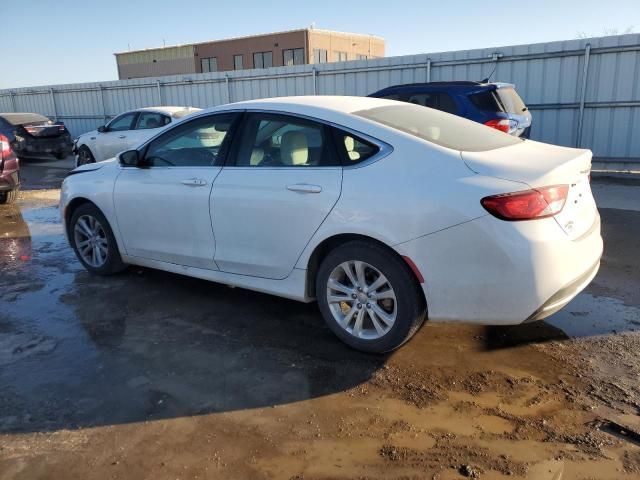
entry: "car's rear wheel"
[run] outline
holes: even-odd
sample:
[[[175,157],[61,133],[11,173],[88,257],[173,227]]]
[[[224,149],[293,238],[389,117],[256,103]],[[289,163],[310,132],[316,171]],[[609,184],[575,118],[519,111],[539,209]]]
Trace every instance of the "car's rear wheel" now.
[[[89,272],[100,275],[110,275],[121,271],[127,267],[122,261],[115,238],[108,222],[100,210],[94,204],[85,204],[78,207],[73,213],[68,228],[70,242],[79,260]]]
[[[316,295],[320,309],[329,327],[339,338],[352,347],[367,352],[383,353],[397,348],[410,339],[423,323],[426,316],[426,305],[418,283],[409,267],[398,255],[381,245],[364,241],[351,241],[331,251],[323,261],[318,271],[316,282]]]
[[[77,166],[79,166],[91,163],[95,163],[95,159],[91,152],[89,148],[83,145],[79,148],[77,156]]]
[[[10,204],[14,203],[17,199],[19,194],[19,187],[18,187],[6,192],[0,192],[0,204]]]

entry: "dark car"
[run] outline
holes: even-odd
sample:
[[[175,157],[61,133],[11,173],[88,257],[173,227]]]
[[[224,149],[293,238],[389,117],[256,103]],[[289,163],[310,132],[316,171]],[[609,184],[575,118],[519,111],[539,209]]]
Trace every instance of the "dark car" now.
[[[0,204],[13,203],[17,198],[20,184],[19,177],[19,161],[12,148],[9,136],[4,131],[0,130]]]
[[[38,155],[47,154],[54,155],[57,159],[62,159],[71,154],[73,142],[70,134],[62,122],[54,122],[42,115],[33,113],[0,113],[0,132],[9,138],[16,155],[21,158]]]
[[[526,105],[516,91],[513,84],[495,82],[491,83],[464,81],[451,81],[410,84],[391,86],[370,95],[371,97],[383,98],[413,103],[447,112],[472,120],[513,135],[525,138],[529,137],[531,125],[531,115]]]

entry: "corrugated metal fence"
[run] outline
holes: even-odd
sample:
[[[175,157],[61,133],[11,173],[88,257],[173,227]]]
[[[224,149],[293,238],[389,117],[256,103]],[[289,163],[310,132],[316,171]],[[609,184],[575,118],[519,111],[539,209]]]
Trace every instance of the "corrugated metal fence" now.
[[[120,81],[0,90],[0,112],[22,111],[37,112],[65,122],[74,135],[93,129],[124,110],[155,105],[179,105],[205,107],[249,99],[290,95],[366,95],[389,85],[418,82],[452,80],[480,80],[492,74],[492,80],[514,83],[533,114],[532,138],[556,144],[591,148],[598,159],[607,162],[640,162],[640,34],[632,34],[588,39],[407,56],[348,62],[215,73],[181,75]]]

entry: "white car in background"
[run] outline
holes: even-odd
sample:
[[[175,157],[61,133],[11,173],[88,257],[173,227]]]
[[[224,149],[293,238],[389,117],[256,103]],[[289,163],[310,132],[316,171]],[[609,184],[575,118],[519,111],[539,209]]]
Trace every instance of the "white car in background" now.
[[[126,112],[115,117],[110,122],[96,130],[82,134],[75,140],[73,150],[76,161],[76,166],[103,161],[113,157],[119,153],[136,147],[172,123],[190,114],[200,111],[202,109],[190,107],[162,106],[143,108]]]
[[[507,325],[542,319],[560,309],[589,284],[598,271],[603,246],[598,213],[589,184],[591,152],[521,139],[463,118],[420,106],[377,98],[311,96],[260,100],[220,106],[197,114],[165,130],[136,149],[121,153],[116,160],[76,168],[62,183],[60,210],[71,246],[86,269],[95,274],[114,274],[131,263],[278,295],[305,302],[316,299],[329,328],[352,348],[381,353],[400,346],[416,332],[425,319]]]

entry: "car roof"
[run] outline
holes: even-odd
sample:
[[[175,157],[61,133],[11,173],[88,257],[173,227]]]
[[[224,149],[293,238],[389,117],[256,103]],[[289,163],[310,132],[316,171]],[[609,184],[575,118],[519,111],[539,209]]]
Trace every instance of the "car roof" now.
[[[397,105],[396,101],[369,97],[309,95],[310,96],[300,96],[280,97],[243,101],[219,106],[203,110],[203,113],[224,110],[242,110],[247,109],[270,110],[288,112],[298,112],[301,110],[308,110],[310,113],[314,111],[318,112],[320,111],[350,114],[361,110],[390,105]]]
[[[393,85],[380,90],[371,95],[377,95],[382,93],[407,90],[420,89],[428,90],[431,89],[449,89],[478,91],[484,88],[490,89],[503,88],[515,88],[515,85],[503,82],[486,82],[464,81],[440,81],[436,82],[429,82],[405,84]]]
[[[176,106],[154,106],[150,107],[145,107],[134,110],[135,111],[149,111],[153,112],[164,113],[168,115],[172,115],[178,112],[181,112],[187,110],[191,110],[194,112],[200,111],[202,109],[196,107]]]

